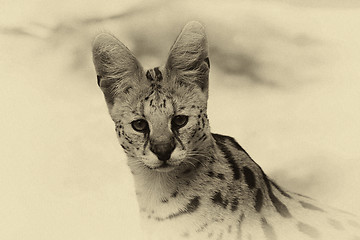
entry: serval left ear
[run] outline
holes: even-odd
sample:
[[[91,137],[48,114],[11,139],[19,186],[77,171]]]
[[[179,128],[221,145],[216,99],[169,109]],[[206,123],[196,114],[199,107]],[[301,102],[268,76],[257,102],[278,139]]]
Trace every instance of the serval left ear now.
[[[97,75],[98,84],[103,92],[109,109],[113,106],[115,97],[121,98],[129,93],[130,90],[136,88],[140,83],[144,76],[143,68],[142,67],[135,57],[125,45],[112,35],[107,33],[100,33],[95,39],[93,43],[93,60]]]
[[[208,44],[205,29],[199,22],[193,21],[186,24],[173,45],[170,51],[166,65],[166,68],[170,76],[176,80],[174,81],[184,84],[195,84],[200,87],[203,92],[208,96],[208,81],[210,65],[208,54]]]

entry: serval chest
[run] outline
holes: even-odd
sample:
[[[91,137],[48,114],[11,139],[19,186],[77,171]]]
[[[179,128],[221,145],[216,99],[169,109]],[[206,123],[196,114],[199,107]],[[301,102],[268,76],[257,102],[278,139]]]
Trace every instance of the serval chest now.
[[[104,94],[111,118],[115,122],[118,139],[128,158],[128,164],[135,180],[135,186],[144,228],[150,240],[159,240],[196,239],[236,240],[327,239],[343,239],[354,240],[359,239],[359,221],[355,216],[321,205],[312,199],[295,193],[285,191],[270,179],[233,138],[211,133],[207,116],[208,82],[210,66],[207,41],[203,26],[196,22],[191,22],[184,27],[171,49],[167,61],[164,66],[145,71],[132,53],[118,40],[110,34],[102,33],[94,40],[93,55],[99,85]]]

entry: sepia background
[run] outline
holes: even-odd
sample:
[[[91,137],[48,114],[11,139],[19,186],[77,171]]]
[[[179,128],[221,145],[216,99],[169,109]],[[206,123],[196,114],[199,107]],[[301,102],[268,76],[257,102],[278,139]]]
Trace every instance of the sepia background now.
[[[211,69],[209,116],[213,132],[234,136],[253,158],[270,176],[287,189],[308,195],[326,204],[360,214],[360,145],[360,4],[354,0],[330,0],[224,1],[206,0],[151,1],[129,0],[106,1],[84,0],[77,1],[61,0],[6,1],[0,0],[0,161],[0,240],[61,240],[68,239],[85,240],[139,239],[141,235],[138,225],[138,212],[132,178],[123,153],[117,142],[113,124],[108,114],[102,93],[98,87],[91,57],[91,41],[98,32],[110,31],[128,46],[146,67],[153,67],[164,63],[169,49],[184,24],[189,20],[199,20],[206,26],[209,38]]]

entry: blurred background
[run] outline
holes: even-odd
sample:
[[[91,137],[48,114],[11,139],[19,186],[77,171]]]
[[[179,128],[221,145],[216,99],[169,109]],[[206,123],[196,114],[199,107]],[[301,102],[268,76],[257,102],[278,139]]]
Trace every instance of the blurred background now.
[[[91,42],[96,34],[105,31],[112,32],[132,50],[146,68],[164,64],[169,49],[184,24],[190,20],[199,20],[206,26],[209,38],[211,69],[209,116],[213,132],[234,136],[266,173],[286,188],[310,196],[325,204],[360,214],[360,178],[358,173],[360,165],[360,40],[360,3],[354,0],[279,0],[267,1],[255,0],[143,1],[139,0],[111,1],[80,0],[75,2],[64,0],[1,1],[0,14],[0,162],[0,238],[6,240],[57,240],[72,239],[83,240],[139,239],[138,214],[132,179],[123,153],[117,142],[112,121],[108,115],[103,95],[96,83],[96,76],[91,57]]]

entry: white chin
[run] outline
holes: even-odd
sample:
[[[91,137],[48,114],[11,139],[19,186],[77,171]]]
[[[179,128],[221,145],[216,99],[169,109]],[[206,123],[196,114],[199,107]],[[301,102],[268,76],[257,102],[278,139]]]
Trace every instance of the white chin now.
[[[164,167],[156,168],[154,170],[158,172],[170,172],[174,170],[175,168],[175,166],[168,166]]]

